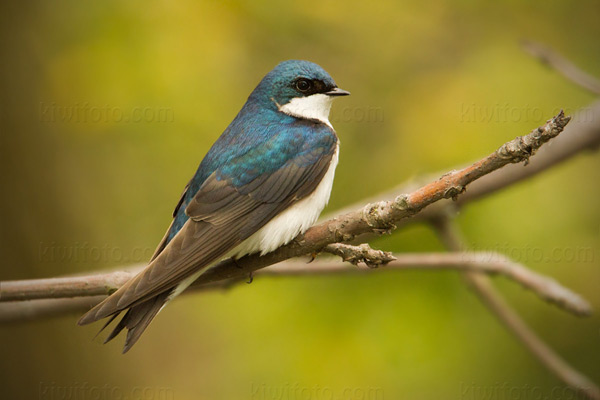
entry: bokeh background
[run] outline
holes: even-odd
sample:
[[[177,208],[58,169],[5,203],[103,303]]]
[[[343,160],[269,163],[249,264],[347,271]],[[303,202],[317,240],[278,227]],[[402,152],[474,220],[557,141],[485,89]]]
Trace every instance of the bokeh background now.
[[[562,107],[572,113],[595,98],[537,62],[519,48],[521,38],[545,42],[589,72],[600,75],[600,7],[596,1],[562,2],[387,1],[211,2],[191,1],[3,2],[0,8],[0,62],[1,280],[41,278],[145,262],[162,236],[179,194],[212,143],[233,118],[260,78],[281,60],[295,58],[319,62],[352,96],[336,101],[331,118],[342,140],[341,158],[328,212],[405,181],[465,164],[491,152],[502,143],[536,127]],[[177,399],[444,399],[573,398],[491,315],[453,272],[390,272],[371,275],[264,279],[226,291],[183,296],[162,312],[131,352],[122,357],[119,340],[105,346],[94,335],[100,326],[76,327],[77,315],[0,327],[0,396],[4,399],[172,398]],[[457,218],[471,248],[501,251],[578,291],[600,310],[600,209],[598,205],[600,156],[591,153],[579,156],[539,176],[466,207]],[[498,278],[494,283],[540,335],[578,369],[600,382],[600,317],[578,319],[544,303],[512,283]],[[444,249],[428,226],[413,226],[372,244],[396,252],[439,251]]]

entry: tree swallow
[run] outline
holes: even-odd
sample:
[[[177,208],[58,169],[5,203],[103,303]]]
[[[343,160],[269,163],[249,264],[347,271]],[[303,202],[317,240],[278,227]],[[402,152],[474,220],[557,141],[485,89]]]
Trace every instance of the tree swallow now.
[[[331,76],[318,65],[308,61],[291,60],[282,62],[266,75],[250,95],[239,113],[210,149],[185,189],[173,213],[173,221],[146,268],[114,293],[81,317],[78,323],[84,325],[111,316],[104,328],[122,312],[127,311],[104,342],[110,341],[124,329],[128,329],[123,354],[132,347],[158,312],[215,263],[230,257],[235,259],[253,253],[266,254],[289,242],[299,234],[305,232],[316,220],[329,199],[338,158],[339,140],[328,118],[333,98],[351,94],[338,88]]]

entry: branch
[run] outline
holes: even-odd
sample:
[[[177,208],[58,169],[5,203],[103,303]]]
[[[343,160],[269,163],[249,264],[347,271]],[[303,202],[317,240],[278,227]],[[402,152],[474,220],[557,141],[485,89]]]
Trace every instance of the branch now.
[[[528,53],[537,58],[543,63],[556,70],[572,82],[596,95],[600,95],[600,80],[593,76],[583,71],[569,60],[563,57],[548,47],[532,41],[523,41],[522,46]]]
[[[110,294],[125,283],[139,272],[142,268],[123,271],[116,271],[106,274],[98,274],[82,276],[30,280],[0,282],[0,302],[55,298],[65,298],[81,296],[87,296],[106,295]]]
[[[591,306],[582,297],[566,288],[553,279],[537,273],[499,253],[490,252],[468,253],[463,252],[449,253],[410,254],[406,253],[395,255],[391,253],[372,249],[367,243],[356,246],[338,243],[326,246],[325,251],[339,256],[344,260],[356,265],[360,262],[365,263],[368,268],[375,268],[381,265],[385,266],[389,269],[443,269],[447,268],[466,271],[492,274],[500,274],[520,284],[525,288],[531,290],[541,298],[579,316],[590,316],[592,311]],[[303,273],[311,273],[316,274],[340,271],[341,267],[337,265],[320,265],[315,268],[309,268],[301,266]],[[289,274],[292,270],[288,263],[287,267],[268,268],[264,271]]]
[[[508,165],[501,169],[484,176],[472,183],[467,191],[458,197],[457,201],[443,200],[433,204],[412,218],[400,221],[398,227],[418,222],[422,222],[446,213],[449,206],[455,208],[464,206],[471,202],[478,200],[512,185],[530,178],[570,158],[587,150],[596,150],[600,145],[600,100],[576,112],[576,117],[571,121],[562,134],[552,141],[551,145],[542,147],[530,161],[526,168],[519,164]],[[411,185],[403,184],[355,204],[350,205],[341,210],[337,210],[338,213],[346,213],[362,205],[365,201],[390,200],[402,193],[415,189],[415,183]]]
[[[362,244],[359,246],[355,246],[339,243],[335,243],[329,245],[324,248],[324,251],[341,257],[343,261],[346,261],[356,265],[362,262],[369,268],[377,268],[378,266],[385,265],[396,259],[390,252],[372,249],[368,244]]]
[[[6,302],[0,303],[0,323],[4,323],[19,322],[59,316],[71,313],[76,313],[81,314],[87,311],[105,299],[107,295],[97,295],[95,296],[69,298],[50,298],[24,301]]]
[[[342,245],[343,251],[333,250],[337,255],[355,260],[366,257],[372,262],[388,262],[378,270],[443,270],[474,271],[491,275],[498,274],[516,282],[535,293],[542,299],[552,303],[578,316],[587,316],[592,312],[589,304],[578,295],[550,278],[537,273],[497,253],[480,252],[466,253],[411,253],[394,254],[371,249],[368,245],[358,246]],[[84,311],[117,289],[126,282],[125,275],[133,276],[143,268],[137,267],[126,272],[120,271],[112,271],[88,277],[90,283],[86,288],[78,284],[83,277],[70,277],[36,280],[34,288],[29,281],[14,282],[7,290],[8,296],[18,288],[28,285],[37,293],[46,293],[48,298],[29,301],[15,301],[0,303],[0,322],[16,321],[75,311]],[[256,272],[255,276],[265,277],[269,276],[280,277],[308,275],[330,275],[360,273],[367,273],[375,270],[367,265],[352,269],[346,263],[329,261],[316,261],[309,264],[299,261],[287,261],[287,262],[265,268]],[[230,279],[206,285],[195,284],[183,293],[228,288],[242,281],[241,279]],[[69,281],[80,289],[67,291],[56,290],[69,285]],[[93,293],[103,293],[105,296],[98,296]],[[70,299],[71,295],[77,298]]]
[[[519,316],[505,301],[500,294],[496,291],[487,277],[479,273],[471,271],[464,274],[467,281],[480,298],[497,317],[527,348],[540,362],[560,379],[581,394],[590,399],[596,400],[600,399],[600,389],[587,377],[572,367],[537,336]],[[439,236],[449,250],[454,251],[463,250],[465,246],[457,227],[448,217],[442,217],[436,221],[435,226]]]

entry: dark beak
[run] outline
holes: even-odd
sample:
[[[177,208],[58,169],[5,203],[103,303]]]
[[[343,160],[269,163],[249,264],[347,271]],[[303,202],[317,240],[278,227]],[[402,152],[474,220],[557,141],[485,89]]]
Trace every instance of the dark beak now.
[[[350,95],[350,92],[347,91],[336,87],[329,91],[324,93],[325,94],[331,96],[343,96]]]

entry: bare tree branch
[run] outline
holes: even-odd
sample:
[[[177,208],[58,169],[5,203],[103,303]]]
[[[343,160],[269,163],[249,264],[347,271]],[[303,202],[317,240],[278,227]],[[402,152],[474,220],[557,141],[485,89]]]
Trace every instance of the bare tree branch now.
[[[583,71],[573,63],[560,55],[548,47],[532,41],[523,41],[522,46],[527,52],[538,59],[543,63],[555,69],[568,79],[579,86],[597,95],[600,95],[600,80],[593,76]]]
[[[582,297],[561,285],[553,279],[542,275],[498,253],[486,252],[424,253],[409,253],[393,254],[369,248],[371,251],[384,253],[375,255],[376,258],[383,257],[387,261],[379,270],[438,270],[447,269],[463,271],[472,271],[492,275],[499,274],[515,282],[532,291],[542,299],[554,304],[567,311],[579,316],[589,316],[592,311],[591,307]],[[367,272],[373,268],[369,266],[356,268],[349,268],[345,265],[340,263],[329,263],[320,261],[309,264],[298,262],[294,263],[288,262],[266,268],[257,272],[256,276],[291,275],[311,275],[357,272]],[[342,245],[347,246],[339,256],[343,258],[348,257],[355,261],[364,255],[365,247],[361,247]]]
[[[361,258],[366,256],[370,262],[384,262],[378,270],[444,270],[475,271],[488,274],[499,274],[520,284],[525,288],[531,290],[541,298],[558,306],[576,315],[585,316],[591,313],[590,305],[578,295],[550,278],[539,274],[497,253],[480,252],[466,253],[414,253],[393,254],[373,249],[367,246],[353,246],[343,245],[343,251],[333,250],[336,255],[359,262],[364,262]],[[26,286],[36,294],[46,293],[47,298],[28,301],[13,301],[0,303],[0,322],[14,321],[37,318],[46,315],[55,315],[59,313],[55,308],[59,308],[61,313],[73,311],[84,311],[117,289],[127,281],[126,276],[133,276],[144,267],[137,267],[126,272],[120,271],[110,271],[88,277],[88,286],[81,285],[81,277],[68,277],[16,282],[7,292]],[[309,275],[333,275],[359,273],[367,273],[375,269],[365,266],[353,267],[341,262],[320,260],[308,264],[301,261],[290,261],[267,267],[256,272],[255,276],[265,277],[270,276],[279,277]],[[227,288],[242,281],[241,279],[232,279],[201,285],[195,284],[186,293],[191,293],[195,291]],[[71,286],[79,288],[66,291],[62,287],[69,286],[69,282],[74,282]],[[105,294],[100,297],[97,293]],[[90,296],[90,300],[83,297]]]
[[[109,274],[90,275],[71,277],[30,280],[0,282],[0,302],[12,301],[27,300],[50,298],[64,298],[82,296],[106,295],[111,293],[130,279],[135,276],[135,272],[129,271],[116,271]]]
[[[60,316],[71,313],[76,313],[81,314],[99,303],[106,298],[106,295],[91,296],[68,298],[49,298],[23,301],[5,302],[0,303],[0,323],[10,323],[34,320]]]
[[[340,243],[334,243],[325,247],[324,251],[341,257],[343,261],[346,261],[356,265],[363,262],[367,267],[376,268],[379,266],[385,265],[397,258],[390,252],[372,249],[368,244],[363,244],[356,246]]]
[[[506,302],[491,284],[489,278],[477,272],[469,271],[464,274],[466,280],[482,301],[497,317],[526,347],[543,365],[569,386],[579,393],[590,399],[600,400],[600,389],[587,377],[572,367],[537,336],[510,306]],[[460,251],[465,249],[465,244],[455,224],[447,217],[440,217],[435,224],[439,236],[449,250],[454,251]]]
[[[600,145],[600,100],[577,111],[575,117],[564,130],[562,134],[557,137],[547,146],[542,146],[526,167],[520,164],[511,164],[482,177],[471,184],[465,192],[455,201],[445,199],[431,205],[411,218],[399,221],[398,226],[403,226],[417,222],[427,221],[431,218],[447,212],[448,207],[456,208],[460,207],[534,176],[582,152],[596,150]],[[394,188],[355,203],[336,211],[339,214],[346,213],[368,202],[380,200],[391,200],[402,193],[414,190],[418,185],[414,184],[402,184]],[[334,215],[325,215],[326,220]]]

